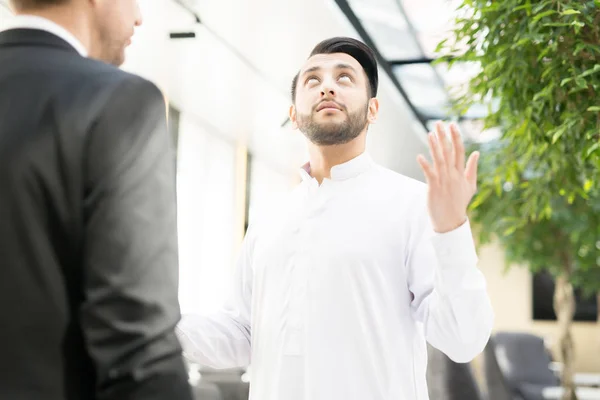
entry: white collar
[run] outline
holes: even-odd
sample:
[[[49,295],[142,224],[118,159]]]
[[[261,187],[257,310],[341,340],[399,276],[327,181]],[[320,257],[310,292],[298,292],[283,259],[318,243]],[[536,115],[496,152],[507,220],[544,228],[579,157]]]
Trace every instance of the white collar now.
[[[64,40],[77,50],[83,57],[88,57],[88,51],[84,46],[73,34],[63,27],[56,23],[48,19],[42,17],[30,15],[17,15],[10,20],[6,29],[4,30],[15,29],[33,29],[45,31],[55,35]]]
[[[363,152],[363,153],[345,163],[334,166],[331,169],[331,179],[336,181],[349,179],[355,177],[368,170],[374,163],[368,152]],[[310,162],[307,162],[299,171],[303,181],[308,181],[312,180]]]

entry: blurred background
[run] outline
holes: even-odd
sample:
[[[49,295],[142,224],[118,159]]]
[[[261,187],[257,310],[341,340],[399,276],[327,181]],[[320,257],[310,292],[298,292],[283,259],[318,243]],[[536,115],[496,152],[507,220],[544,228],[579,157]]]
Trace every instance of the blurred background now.
[[[377,162],[407,176],[423,180],[416,158],[419,153],[427,154],[426,133],[437,119],[449,120],[447,86],[468,80],[474,70],[467,64],[448,70],[443,64],[431,66],[437,44],[448,35],[458,2],[441,0],[314,0],[292,1],[272,0],[139,0],[145,21],[135,34],[124,69],[150,79],[163,91],[168,108],[170,130],[177,148],[180,255],[180,299],[182,311],[207,313],[217,310],[224,301],[238,249],[247,226],[260,208],[266,208],[300,181],[298,169],[308,159],[301,133],[292,130],[288,121],[290,82],[316,43],[331,36],[353,36],[375,48],[380,62],[380,119],[370,130],[368,150]],[[429,379],[431,399],[470,398],[514,399],[513,381],[526,374],[535,383],[548,384],[561,364],[556,363],[556,323],[552,305],[554,278],[544,273],[533,274],[526,268],[506,269],[504,251],[494,240],[479,249],[480,268],[485,274],[495,313],[495,342],[470,365],[455,365],[431,349]],[[576,355],[575,369],[583,386],[600,387],[600,334],[596,296],[579,296],[572,330]],[[201,366],[191,366],[190,379],[206,399],[246,399],[248,379],[244,371],[212,371]],[[498,138],[497,130],[482,131],[481,119],[486,108],[474,106],[459,122],[464,137],[479,144]],[[5,0],[0,1],[0,29],[12,16]],[[535,360],[533,368],[519,357]]]

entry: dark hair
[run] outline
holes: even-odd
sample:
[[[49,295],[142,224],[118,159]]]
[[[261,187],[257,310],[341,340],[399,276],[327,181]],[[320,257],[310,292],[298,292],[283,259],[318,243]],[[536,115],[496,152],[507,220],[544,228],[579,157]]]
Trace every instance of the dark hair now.
[[[50,6],[55,6],[65,4],[71,0],[9,0],[15,9],[21,11],[25,10],[29,10],[43,8]]]
[[[378,86],[378,75],[377,64],[374,52],[365,44],[355,39],[347,37],[336,37],[324,40],[315,46],[309,57],[319,54],[345,53],[357,60],[365,72],[369,84],[368,89],[369,98],[376,97]],[[291,93],[292,101],[295,102],[297,86],[300,72],[298,72],[293,79],[291,89]]]

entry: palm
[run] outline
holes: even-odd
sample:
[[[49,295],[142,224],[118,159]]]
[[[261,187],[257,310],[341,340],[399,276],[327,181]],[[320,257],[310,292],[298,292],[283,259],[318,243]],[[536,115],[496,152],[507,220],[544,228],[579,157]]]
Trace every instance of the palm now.
[[[451,140],[449,138],[442,123],[436,123],[436,133],[430,133],[428,138],[429,146],[433,161],[432,165],[420,154],[418,160],[425,175],[428,186],[428,208],[433,227],[436,232],[447,232],[460,226],[466,219],[467,207],[476,191],[478,153],[476,152],[471,155],[465,165],[465,150],[456,124],[450,124]]]

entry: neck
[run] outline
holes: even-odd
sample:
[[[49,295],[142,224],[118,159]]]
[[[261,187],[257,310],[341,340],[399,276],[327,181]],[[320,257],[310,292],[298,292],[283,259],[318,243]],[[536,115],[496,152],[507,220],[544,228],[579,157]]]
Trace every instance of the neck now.
[[[366,128],[358,137],[347,143],[339,145],[320,146],[310,142],[308,148],[310,161],[311,175],[321,184],[325,178],[331,178],[331,171],[332,167],[345,163],[355,158],[364,153],[366,146]]]
[[[15,13],[18,15],[27,15],[40,17],[52,21],[66,30],[79,40],[89,53],[92,47],[92,35],[91,31],[90,17],[83,5],[84,2],[69,2],[67,5],[51,6],[38,9],[19,10]]]

